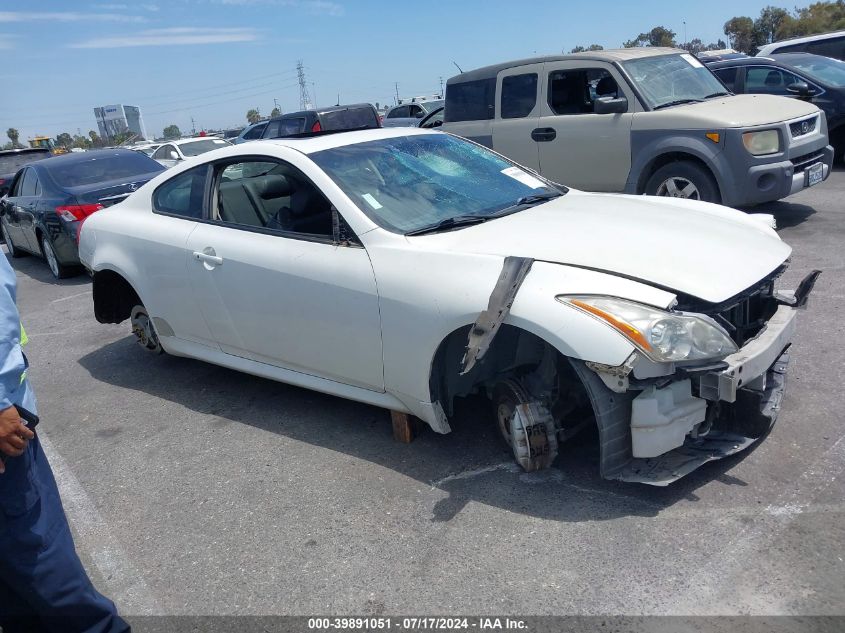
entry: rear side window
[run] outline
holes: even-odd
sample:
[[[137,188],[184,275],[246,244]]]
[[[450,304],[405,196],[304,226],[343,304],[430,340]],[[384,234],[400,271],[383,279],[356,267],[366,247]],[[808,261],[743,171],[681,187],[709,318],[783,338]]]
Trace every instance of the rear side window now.
[[[500,110],[502,118],[522,118],[528,116],[535,107],[536,101],[538,77],[537,73],[531,73],[504,77],[502,81],[501,100]]]
[[[271,121],[267,124],[263,138],[277,138],[295,134],[299,134],[305,131],[305,117],[294,117]]]
[[[496,84],[496,78],[492,78],[451,84],[447,85],[445,119],[448,122],[487,120],[494,118],[494,100]]]
[[[819,55],[838,59],[845,60],[845,38],[839,37],[809,43],[803,46],[805,51]]]
[[[153,194],[153,207],[156,212],[192,219],[201,219],[203,215],[205,183],[208,170],[207,164],[182,173],[166,182],[157,188]]]
[[[389,112],[387,117],[388,119],[401,118],[406,118],[410,117],[410,111],[408,106],[399,106],[394,108]]]
[[[715,70],[714,73],[729,90],[733,91],[735,86],[738,69],[735,67],[729,67],[731,68],[726,68]]]
[[[265,124],[257,125],[250,130],[244,134],[244,139],[252,140],[261,138],[263,132],[267,126],[266,122]]]
[[[34,169],[30,168],[25,171],[21,185],[19,187],[19,191],[18,195],[23,196],[34,196],[38,195],[40,188],[38,181],[37,175]]]
[[[379,127],[378,115],[372,107],[364,107],[362,108],[351,108],[320,113],[319,118],[322,130],[339,130],[350,129],[348,130]]]
[[[86,158],[65,162],[60,158],[54,163],[50,165],[49,172],[58,185],[65,187],[73,187],[111,181],[126,178],[135,178],[139,176],[161,171],[164,169],[160,164],[143,154],[126,149],[124,153],[116,154],[106,151],[96,151],[85,154]]]

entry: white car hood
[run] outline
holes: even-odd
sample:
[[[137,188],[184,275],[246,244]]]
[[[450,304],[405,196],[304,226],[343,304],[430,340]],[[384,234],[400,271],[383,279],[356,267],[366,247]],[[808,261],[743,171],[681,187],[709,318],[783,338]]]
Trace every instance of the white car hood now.
[[[432,235],[406,238],[420,246],[457,252],[521,257],[606,271],[712,302],[721,302],[746,289],[770,273],[787,259],[792,251],[769,226],[740,212],[719,205],[668,198],[587,193],[571,190],[566,195],[533,208],[471,227]]]

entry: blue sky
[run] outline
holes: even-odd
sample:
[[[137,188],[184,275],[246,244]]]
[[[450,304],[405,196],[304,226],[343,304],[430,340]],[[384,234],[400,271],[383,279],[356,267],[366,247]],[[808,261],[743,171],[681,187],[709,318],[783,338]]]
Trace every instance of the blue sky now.
[[[23,141],[31,135],[96,130],[93,107],[117,103],[140,106],[149,133],[159,134],[168,123],[190,131],[192,116],[198,129],[244,125],[246,111],[253,106],[268,115],[277,99],[284,112],[299,109],[296,61],[303,60],[309,89],[320,104],[366,101],[384,103],[393,101],[397,81],[401,97],[436,93],[444,80],[456,73],[454,60],[465,70],[493,63],[595,43],[613,48],[658,24],[675,30],[682,41],[685,21],[687,36],[708,42],[723,38],[723,22],[736,15],[756,16],[770,1],[713,0],[692,2],[645,0],[634,2],[602,0],[574,3],[546,0],[430,0],[426,3],[361,0],[119,0],[76,1],[0,0],[0,80],[5,89],[0,103],[0,135],[4,143],[7,127],[18,127]]]

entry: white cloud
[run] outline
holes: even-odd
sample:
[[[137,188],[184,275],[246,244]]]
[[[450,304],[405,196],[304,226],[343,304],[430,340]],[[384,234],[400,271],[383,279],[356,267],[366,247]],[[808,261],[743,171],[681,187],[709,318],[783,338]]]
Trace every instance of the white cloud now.
[[[168,28],[144,30],[138,33],[111,37],[100,37],[68,45],[72,48],[94,49],[136,47],[213,44],[218,43],[245,42],[254,41],[260,39],[260,35],[255,29],[243,28],[209,28],[187,27],[173,27]]]
[[[93,21],[100,22],[147,22],[146,18],[139,16],[108,13],[51,12],[14,12],[2,11],[0,14],[0,23],[40,21],[69,22]]]
[[[344,15],[344,7],[340,4],[331,0],[211,0],[218,4],[236,6],[271,6],[286,7],[302,9],[316,15],[326,15],[335,17]]]

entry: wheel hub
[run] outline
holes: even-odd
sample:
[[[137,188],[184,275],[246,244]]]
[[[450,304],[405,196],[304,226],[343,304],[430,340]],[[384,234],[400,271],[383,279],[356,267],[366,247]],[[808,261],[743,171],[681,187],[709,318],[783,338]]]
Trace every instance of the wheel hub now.
[[[699,200],[701,199],[700,193],[695,184],[686,178],[676,176],[666,179],[658,188],[656,194],[659,196]]]

